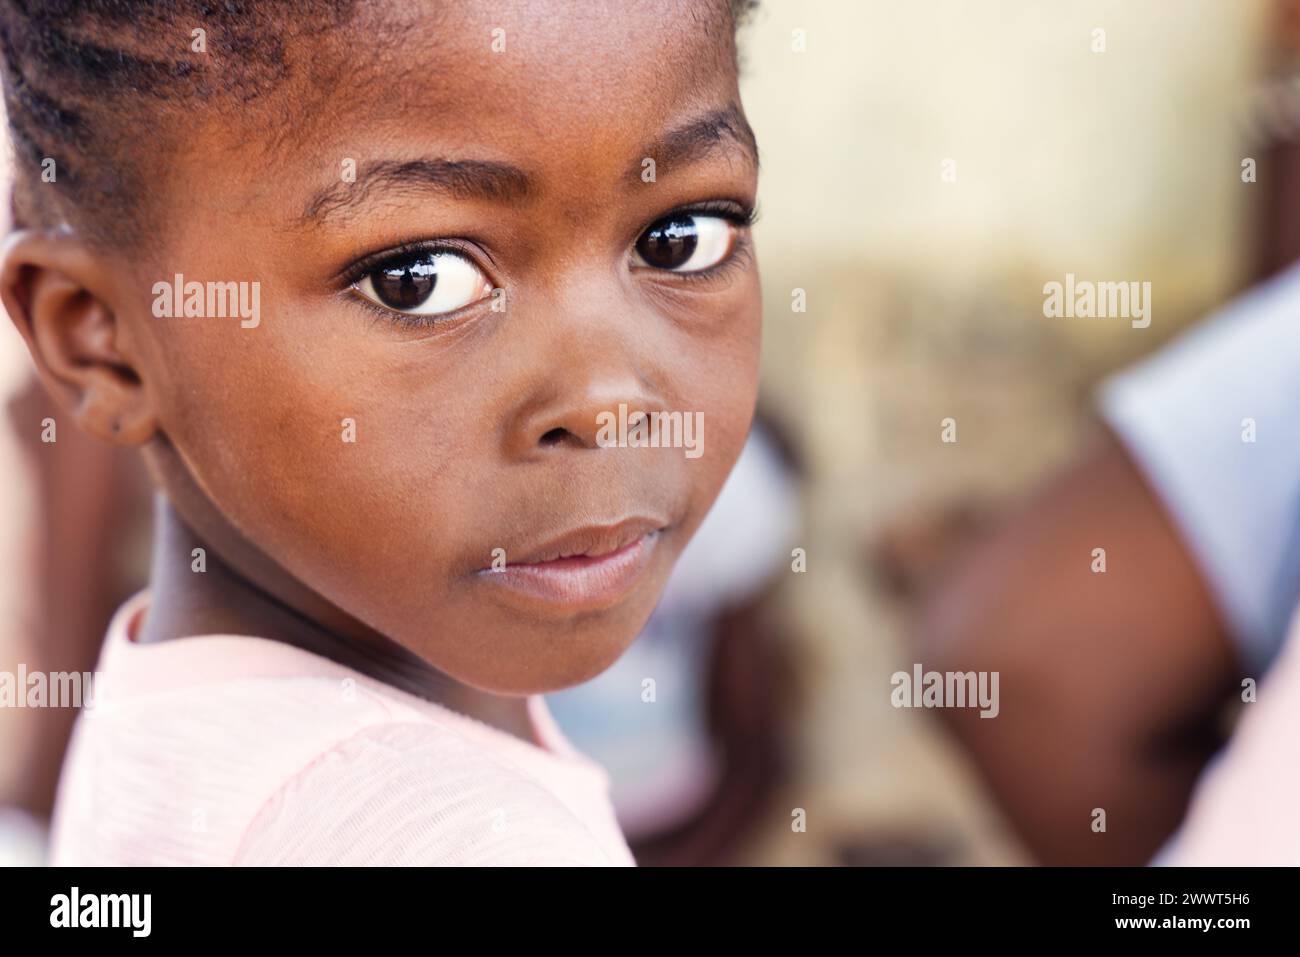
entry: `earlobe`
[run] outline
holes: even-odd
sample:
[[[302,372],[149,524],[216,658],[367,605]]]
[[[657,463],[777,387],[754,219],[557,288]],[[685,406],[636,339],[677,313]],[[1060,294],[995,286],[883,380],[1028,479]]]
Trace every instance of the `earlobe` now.
[[[89,248],[73,235],[53,235],[20,229],[7,238],[0,253],[0,299],[27,344],[44,387],[83,431],[114,444],[135,445],[146,443],[157,430],[156,416],[133,359],[123,352],[123,332],[102,276],[102,264]]]

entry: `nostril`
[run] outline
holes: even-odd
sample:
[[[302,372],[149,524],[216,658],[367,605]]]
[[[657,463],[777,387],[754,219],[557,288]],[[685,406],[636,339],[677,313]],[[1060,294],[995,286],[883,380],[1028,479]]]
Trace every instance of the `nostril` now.
[[[556,427],[543,434],[538,443],[543,446],[552,446],[560,444],[564,442],[569,434],[567,430],[561,427]]]

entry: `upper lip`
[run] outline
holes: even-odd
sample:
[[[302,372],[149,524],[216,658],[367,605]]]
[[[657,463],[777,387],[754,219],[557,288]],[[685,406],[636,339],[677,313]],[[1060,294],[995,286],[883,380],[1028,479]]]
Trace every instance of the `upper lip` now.
[[[572,530],[516,552],[506,549],[506,565],[536,564],[571,557],[598,557],[618,551],[648,534],[662,530],[667,523],[646,517],[636,516],[613,523],[587,526]]]

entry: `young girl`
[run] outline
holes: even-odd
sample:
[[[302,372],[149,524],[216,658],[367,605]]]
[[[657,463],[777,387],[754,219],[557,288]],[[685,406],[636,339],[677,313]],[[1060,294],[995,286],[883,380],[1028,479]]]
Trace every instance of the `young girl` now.
[[[606,774],[560,735],[540,695],[587,680],[615,662],[646,621],[675,559],[704,516],[742,446],[755,403],[760,311],[758,276],[750,236],[758,154],[738,96],[734,31],[745,2],[573,5],[524,0],[473,3],[287,0],[209,4],[191,0],[11,0],[0,5],[0,47],[17,176],[0,292],[68,426],[140,450],[159,491],[152,584],[114,617],[102,652],[95,704],[80,717],[55,806],[54,864],[632,864],[609,807]],[[609,436],[613,421],[694,423],[689,448]]]

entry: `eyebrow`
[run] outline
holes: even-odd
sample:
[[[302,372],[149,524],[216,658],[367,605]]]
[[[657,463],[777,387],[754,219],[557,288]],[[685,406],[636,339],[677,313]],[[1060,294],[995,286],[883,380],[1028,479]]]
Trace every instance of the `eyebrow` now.
[[[726,107],[709,113],[662,135],[650,144],[643,153],[644,157],[653,159],[658,167],[670,167],[699,161],[720,150],[724,151],[738,147],[756,169],[759,165],[759,155],[756,138],[740,107],[733,103]],[[629,170],[629,177],[641,181],[643,159]]]
[[[409,161],[372,161],[356,171],[355,182],[340,181],[318,190],[307,203],[301,218],[304,222],[318,224],[332,218],[343,217],[366,202],[371,193],[378,190],[407,191],[442,191],[455,198],[509,201],[521,199],[533,190],[532,180],[523,170],[509,164],[479,160],[418,159]]]
[[[460,199],[482,199],[501,202],[519,201],[535,191],[535,183],[525,171],[510,164],[493,161],[428,158],[405,161],[383,160],[369,162],[356,171],[355,181],[338,181],[316,191],[306,204],[300,222],[316,226],[332,219],[346,218],[378,191],[421,192],[432,189]],[[738,105],[730,104],[661,135],[644,149],[643,156],[653,158],[657,165],[670,167],[699,161],[716,152],[738,147],[757,169],[759,160],[756,138]],[[643,161],[639,160],[627,171],[630,180],[640,181]]]

